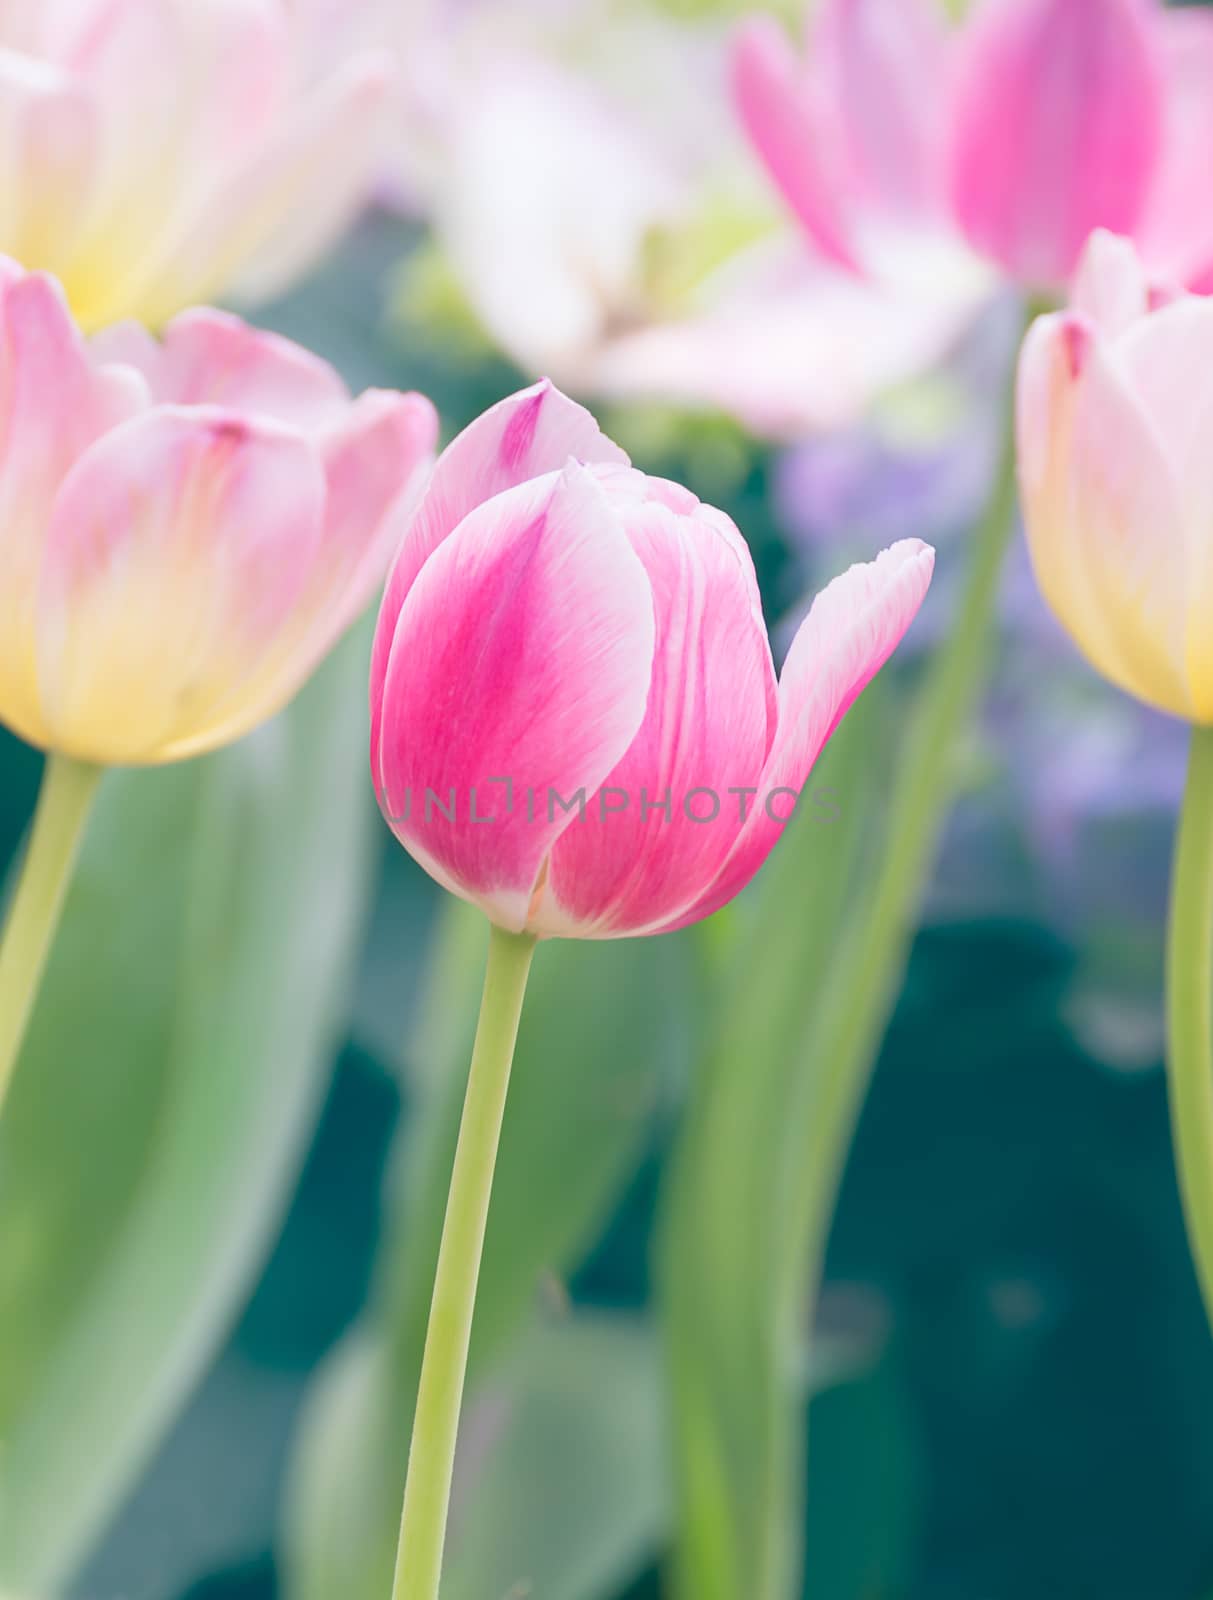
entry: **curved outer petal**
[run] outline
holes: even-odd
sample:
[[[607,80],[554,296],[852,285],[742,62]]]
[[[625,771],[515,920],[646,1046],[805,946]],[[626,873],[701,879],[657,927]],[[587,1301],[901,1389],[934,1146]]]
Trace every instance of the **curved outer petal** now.
[[[431,402],[421,394],[373,390],[365,392],[338,421],[328,426],[317,439],[328,487],[322,570],[319,574],[318,603],[331,615],[322,618],[332,639],[360,614],[381,584],[398,546],[400,528],[410,518],[429,473],[438,432],[438,416]]]
[[[1018,280],[1034,287],[1063,284],[1076,265],[1087,237],[1098,226],[1131,234],[1142,219],[1161,146],[1163,88],[1154,38],[1142,0],[989,0],[967,29],[963,42],[952,153],[952,199],[958,221],[972,242]]]
[[[66,60],[96,106],[100,144],[98,182],[81,237],[59,270],[76,314],[85,325],[98,326],[138,308],[142,320],[156,325],[196,294],[166,307],[148,301],[163,270],[163,258],[221,173],[249,165],[249,149],[259,150],[282,113],[286,92],[287,36],[281,7],[269,0],[109,0],[84,17]]]
[[[494,921],[515,931],[525,926],[542,866],[561,831],[577,824],[553,799],[596,790],[628,748],[644,717],[654,650],[653,600],[649,581],[602,489],[587,470],[571,462],[564,472],[521,485],[475,508],[426,563],[400,611],[385,681],[377,765],[381,776],[381,804],[397,836],[438,881],[482,906]],[[452,812],[451,820],[427,800],[427,791]]]
[[[1159,441],[1174,474],[1185,531],[1184,546],[1187,560],[1186,601],[1186,671],[1194,717],[1201,722],[1213,722],[1213,427],[1213,300],[1184,296],[1168,302],[1133,325],[1112,348],[1112,354]],[[1154,530],[1146,523],[1141,530],[1143,538],[1154,539]]]
[[[420,395],[367,391],[333,424],[311,438],[325,475],[326,495],[323,534],[309,562],[293,612],[272,638],[253,669],[212,706],[205,728],[187,742],[175,741],[171,753],[173,759],[233,741],[285,706],[346,629],[364,611],[380,587],[398,542],[398,529],[420,491],[431,461],[438,423],[432,403]]]
[[[423,497],[403,536],[382,604],[373,647],[370,682],[372,752],[376,751],[384,679],[402,605],[423,566],[443,541],[476,506],[507,489],[563,467],[568,460],[628,464],[628,456],[603,435],[591,414],[544,380],[492,406],[459,434],[440,456]],[[378,761],[373,757],[372,766],[379,797]]]
[[[1213,286],[1213,206],[1210,202],[1210,153],[1213,149],[1213,17],[1207,11],[1160,9],[1155,24],[1165,75],[1165,115],[1163,149],[1139,238],[1148,263],[1206,291]]]
[[[1138,255],[1129,240],[1097,229],[1085,250],[1071,288],[1070,307],[1084,317],[1106,338],[1113,338],[1145,316],[1151,308],[1152,288]]]
[[[96,111],[82,87],[58,67],[6,50],[0,50],[0,247],[30,268],[54,268],[62,262],[79,232],[96,181],[98,134]]]
[[[90,343],[95,358],[131,365],[144,374],[155,401],[169,404],[218,405],[308,429],[339,421],[351,402],[345,383],[330,364],[286,339],[250,326],[233,315],[209,309],[194,309],[175,317],[158,341],[138,323],[118,323],[94,336]]]
[[[0,260],[0,593],[4,620],[0,630],[0,718],[24,737],[38,744],[47,742],[37,692],[35,619],[37,586],[47,525],[56,492],[71,466],[96,438],[149,404],[146,386],[134,371],[91,365],[87,348],[71,320],[58,285],[42,274],[23,275],[15,265]]]
[[[733,98],[743,126],[771,178],[819,250],[835,264],[857,273],[862,270],[851,236],[848,196],[839,166],[841,151],[814,96],[812,83],[779,25],[770,18],[756,18],[743,26],[737,36],[732,61]]]
[[[840,117],[850,170],[872,199],[897,216],[926,216],[941,210],[945,199],[945,162],[953,77],[953,33],[936,0],[825,0],[814,30],[814,69],[821,78],[823,94]]]
[[[795,638],[779,681],[779,718],[773,745],[762,771],[746,823],[720,873],[697,902],[657,931],[669,931],[707,916],[731,900],[753,877],[777,841],[793,804],[791,792],[800,792],[817,758],[849,707],[888,659],[913,620],[929,586],[934,563],[934,550],[915,539],[890,546],[873,563],[854,566],[820,593]]]
[[[1116,684],[1157,707],[1190,718],[1194,712],[1186,662],[1189,561],[1177,478],[1152,422],[1090,324],[1072,314],[1042,318],[1030,330],[1020,360],[1018,410],[1021,487],[1028,542],[1037,579],[1046,600],[1093,665]]]
[[[56,498],[39,591],[38,624],[39,685],[50,743],[77,757],[108,765],[156,762],[202,751],[230,736],[231,703],[245,692],[284,630],[291,630],[322,534],[325,491],[320,461],[302,435],[215,409],[160,407],[115,429],[80,457]]]
[[[721,867],[741,827],[739,789],[756,784],[776,726],[775,676],[748,550],[728,519],[685,496],[690,505],[672,506],[653,499],[628,507],[611,496],[653,586],[657,646],[644,724],[599,793],[591,797],[584,820],[566,829],[554,847],[545,891],[532,916],[532,926],[546,933],[593,937],[641,933],[662,924],[701,895]]]
[[[142,319],[156,325],[191,303],[214,298],[227,287],[241,301],[262,300],[282,291],[333,242],[367,196],[379,147],[382,118],[392,81],[388,58],[369,54],[346,63],[277,124],[252,159],[221,173],[157,265],[139,306]]]

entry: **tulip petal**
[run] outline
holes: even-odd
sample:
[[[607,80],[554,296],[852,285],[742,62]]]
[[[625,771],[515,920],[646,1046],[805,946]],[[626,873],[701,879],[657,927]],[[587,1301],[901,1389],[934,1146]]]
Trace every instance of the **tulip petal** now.
[[[336,620],[333,636],[361,613],[381,585],[425,483],[438,433],[438,416],[430,400],[419,394],[372,390],[364,393],[337,423],[329,426],[318,439],[328,487],[323,566],[319,585],[323,603]]]
[[[0,49],[0,244],[29,268],[57,269],[66,257],[80,229],[96,179],[98,136],[93,106],[79,85],[53,65]]]
[[[1203,297],[1182,297],[1143,317],[1113,347],[1113,355],[1170,463],[1187,532],[1187,673],[1194,717],[1201,722],[1213,722],[1213,543],[1209,540],[1213,522],[1213,301]],[[1153,539],[1156,531],[1144,523],[1143,532]]]
[[[264,662],[297,627],[296,607],[309,579],[322,528],[325,483],[316,454],[300,434],[214,409],[160,407],[115,429],[89,449],[68,475],[54,503],[39,594],[38,663],[44,713],[54,746],[83,759],[118,765],[175,759],[222,743],[231,724],[232,700],[248,694]],[[269,713],[261,704],[253,721]]]
[[[629,536],[652,584],[658,637],[647,709],[641,729],[599,793],[591,798],[585,820],[563,832],[553,851],[547,887],[532,922],[548,933],[606,937],[645,932],[664,923],[697,898],[715,877],[742,827],[738,789],[753,785],[765,761],[776,723],[776,684],[751,561],[738,531],[719,513],[709,513],[693,504],[681,512],[652,501],[625,515]]]
[[[327,490],[323,536],[312,556],[288,625],[280,629],[248,676],[232,684],[226,698],[212,707],[205,732],[208,745],[225,744],[245,734],[290,700],[348,627],[360,616],[378,591],[399,541],[399,527],[407,521],[423,485],[437,434],[438,418],[430,402],[421,395],[368,391],[347,407],[347,414],[312,439],[324,471]]]
[[[822,76],[824,96],[842,118],[850,169],[869,194],[895,215],[923,215],[937,210],[944,200],[944,169],[953,64],[952,32],[935,0],[825,0],[814,31],[814,66]]]
[[[161,257],[187,224],[195,195],[213,188],[216,174],[238,162],[248,169],[248,150],[260,147],[285,94],[286,37],[281,9],[268,0],[109,0],[90,12],[68,59],[95,103],[103,136],[98,187],[82,237],[62,273],[73,307],[84,326],[100,326],[154,288],[165,269]],[[165,306],[163,299],[149,304],[143,319],[155,326],[192,299],[208,298],[201,292]]]
[[[439,545],[475,507],[503,491],[560,468],[571,458],[585,463],[628,463],[627,455],[603,435],[591,414],[544,380],[492,406],[459,434],[440,456],[418,510],[404,536],[388,582],[373,647],[371,678],[371,722],[372,750],[377,746],[382,688],[400,609],[419,572]]]
[[[245,301],[266,299],[279,292],[333,242],[367,196],[391,74],[384,58],[371,54],[345,63],[272,132],[256,155],[218,176],[205,200],[156,263],[145,289],[141,315],[154,326],[187,305],[213,298],[229,285],[235,297]]]
[[[779,720],[774,743],[762,772],[747,821],[715,882],[695,904],[659,931],[667,931],[705,917],[727,903],[751,880],[774,846],[820,752],[851,705],[891,655],[915,617],[929,586],[934,564],[934,550],[915,539],[895,543],[872,563],[854,566],[819,594],[794,640],[779,681]]]
[[[0,585],[5,619],[0,631],[0,699],[11,727],[37,744],[45,742],[37,691],[35,635],[36,593],[44,539],[56,490],[69,468],[97,437],[148,405],[147,388],[134,372],[95,366],[66,308],[59,285],[41,274],[25,276],[4,262],[0,282]]]
[[[812,84],[779,25],[769,18],[756,18],[744,25],[738,34],[732,61],[733,96],[738,115],[770,177],[819,250],[835,264],[853,272],[862,271],[853,247],[838,164],[841,154],[814,99]]]
[[[1130,240],[1097,229],[1087,245],[1074,280],[1070,298],[1070,307],[1092,323],[1104,337],[1114,338],[1147,314],[1151,303],[1151,286],[1136,250]]]
[[[964,35],[952,156],[952,196],[957,216],[971,241],[1022,282],[1048,287],[1064,283],[1076,266],[1085,241],[1096,226],[1131,234],[1142,218],[1161,143],[1162,82],[1148,20],[1140,0],[994,0],[976,16]]]
[[[566,827],[576,826],[576,795],[596,791],[625,752],[643,721],[654,650],[653,600],[647,577],[603,491],[588,471],[572,463],[563,472],[525,483],[474,509],[426,563],[401,608],[384,685],[382,739],[373,752],[382,807],[399,838],[439,881],[483,906],[492,919],[514,931],[525,927],[539,876],[551,849]],[[454,822],[438,809],[454,802]],[[571,802],[567,813],[553,797]]]
[[[1018,411],[1021,486],[1028,543],[1038,583],[1047,602],[1095,667],[1119,686],[1160,708],[1191,717],[1192,707],[1185,662],[1185,626],[1189,578],[1184,519],[1175,473],[1147,412],[1132,391],[1120,361],[1113,364],[1091,325],[1074,315],[1042,317],[1029,332],[1020,360]]]
[[[1208,200],[1210,152],[1213,148],[1213,17],[1206,11],[1190,9],[1162,11],[1155,22],[1163,55],[1166,88],[1163,147],[1146,217],[1139,236],[1148,261],[1205,292],[1213,285],[1213,209]]]
[[[217,405],[309,429],[339,420],[349,404],[348,389],[331,365],[286,339],[253,327],[231,315],[208,308],[184,312],[170,323],[159,341],[135,323],[117,324],[92,337],[91,346],[98,359],[125,362],[143,373],[157,402],[182,405]]]

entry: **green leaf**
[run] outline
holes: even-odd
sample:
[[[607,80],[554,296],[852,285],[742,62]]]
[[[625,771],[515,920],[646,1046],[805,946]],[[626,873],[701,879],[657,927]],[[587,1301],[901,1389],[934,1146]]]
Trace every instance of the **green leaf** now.
[[[808,795],[723,950],[714,952],[720,980],[707,1049],[673,1158],[660,1225],[659,1286],[676,1418],[675,1447],[679,1485],[678,1567],[682,1593],[698,1600],[734,1600],[738,1594],[773,1595],[783,1592],[766,1576],[786,1566],[800,1510],[787,1502],[801,1420],[788,1400],[800,1385],[801,1344],[798,1330],[772,1331],[772,1308],[780,1296],[785,1154],[809,1134],[788,1122],[795,1075],[811,1068],[796,1047],[823,997],[839,928],[857,884],[861,848],[878,781],[872,755],[885,743],[878,695],[870,689],[836,734],[814,772]]]
[[[668,1077],[686,1057],[687,946],[684,939],[552,944],[538,950],[523,1016],[495,1183],[477,1305],[469,1389],[471,1395],[530,1319],[539,1287],[577,1265],[639,1161]],[[412,1413],[487,939],[484,925],[471,937],[467,908],[453,904],[434,980],[417,1041],[449,1057],[413,1072],[422,1099],[401,1135],[395,1223],[389,1229],[371,1312],[355,1343],[345,1345],[321,1380],[302,1438],[286,1523],[287,1592],[297,1600],[379,1600],[390,1588]],[[345,1414],[334,1397],[362,1386],[356,1415]],[[335,1494],[345,1509],[332,1511]]]
[[[452,1505],[448,1561],[443,1584],[444,1600],[600,1600],[618,1593],[655,1557],[668,1527],[670,1510],[658,1341],[649,1327],[621,1316],[579,1315],[557,1324],[536,1324],[468,1417],[466,1453],[460,1462]]]
[[[232,750],[180,767],[107,776],[0,1133],[0,1585],[45,1595],[61,1588],[131,1486],[221,1339],[274,1238],[312,1130],[338,1038],[351,960],[363,921],[374,827],[360,718],[349,710],[364,698],[366,636],[350,639],[285,715]]]

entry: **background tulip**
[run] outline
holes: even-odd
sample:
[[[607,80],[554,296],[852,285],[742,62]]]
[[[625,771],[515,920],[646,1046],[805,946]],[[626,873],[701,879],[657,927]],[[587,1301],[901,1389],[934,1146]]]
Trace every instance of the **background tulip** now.
[[[286,0],[51,0],[0,9],[0,106],[0,251],[60,277],[81,324],[92,328],[129,315],[156,327],[185,306],[226,294],[259,298],[279,291],[315,259],[351,215],[372,177],[381,111],[390,80],[384,55],[367,49],[310,63],[296,43]]]
[[[1151,285],[1131,244],[1097,233],[1079,271],[1072,311],[1036,322],[1020,357],[1018,429],[1025,516],[1034,567],[1044,596],[1089,660],[1114,683],[1146,702],[1192,723],[1187,781],[1175,846],[1167,950],[1167,1062],[1173,1139],[1191,1248],[1208,1315],[1213,1320],[1213,805],[1213,521],[1209,467],[1213,454],[1213,301]]]
[[[442,457],[405,538],[381,613],[372,672],[372,762],[380,804],[402,843],[446,886],[481,905],[500,927],[548,936],[606,937],[664,931],[709,914],[742,888],[766,857],[819,752],[850,704],[891,653],[915,614],[930,580],[933,552],[910,539],[841,577],[817,599],[776,682],[749,552],[732,522],[678,486],[637,473],[583,411],[546,383],[499,404],[465,431]]]
[[[0,570],[9,618],[0,643],[0,721],[50,754],[23,873],[0,947],[0,1101],[11,1075],[99,775],[104,767],[172,762],[229,744],[281,709],[369,600],[381,581],[397,539],[396,513],[428,463],[437,432],[437,413],[422,395],[369,391],[355,402],[334,370],[294,345],[213,310],[184,313],[156,340],[137,324],[116,325],[89,346],[73,322],[58,283],[0,258],[0,507],[3,511]]]
[[[6,399],[0,482],[4,535],[0,550],[10,621],[0,645],[0,718],[33,744],[101,765],[154,763],[196,754],[236,738],[280,708],[371,597],[388,564],[398,531],[391,514],[426,462],[436,436],[436,413],[424,397],[370,392],[354,402],[332,368],[304,351],[216,311],[186,312],[159,343],[134,324],[111,329],[89,346],[77,331],[54,281],[8,264],[0,292],[0,367]]]
[[[826,0],[812,29],[807,61],[799,61],[780,26],[766,19],[747,25],[738,39],[734,87],[739,110],[759,156],[818,249],[842,268],[861,274],[895,272],[898,241],[908,232],[940,234],[968,244],[1014,281],[1033,289],[1055,289],[1066,282],[1092,229],[1102,226],[1138,237],[1158,266],[1196,278],[1213,265],[1213,242],[1197,149],[1206,147],[1213,79],[1213,24],[1207,16],[1178,15],[1152,0],[984,0],[954,29],[935,0]]]
[[[1096,235],[1079,274],[1072,310],[1036,322],[1021,356],[1018,406],[1021,480],[1028,540],[1039,585],[1053,610],[1097,669],[1141,700],[1193,722],[1213,723],[1213,633],[1208,622],[1213,595],[1213,546],[1210,542],[1208,467],[1213,390],[1213,301],[1152,288],[1130,245],[1107,235]]]

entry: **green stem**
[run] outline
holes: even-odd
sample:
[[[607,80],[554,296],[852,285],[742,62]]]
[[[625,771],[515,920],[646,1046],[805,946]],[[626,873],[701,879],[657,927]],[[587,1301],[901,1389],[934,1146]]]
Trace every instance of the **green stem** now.
[[[796,1134],[786,1145],[782,1173],[783,1261],[778,1271],[777,1340],[782,1349],[802,1349],[806,1315],[811,1321],[822,1259],[847,1155],[907,957],[917,909],[956,784],[959,742],[974,717],[987,677],[1000,577],[1016,521],[1016,463],[1012,415],[1008,416],[1001,463],[988,506],[971,544],[969,570],[950,634],[933,657],[914,707],[888,801],[889,840],[870,893],[848,923],[830,973],[827,1004],[807,1029],[802,1048],[810,1069],[794,1074],[800,1093],[786,1109],[787,1124]],[[777,1427],[779,1441],[769,1468],[767,1539],[753,1593],[765,1600],[791,1592],[795,1557],[779,1527],[795,1484],[796,1437],[785,1397]]]
[[[4,1102],[30,1018],[102,769],[53,753],[47,759],[28,846],[0,945],[0,1108]]]
[[[484,991],[450,1188],[416,1403],[392,1600],[438,1600],[456,1443],[477,1286],[499,1140],[522,1005],[535,942],[532,936],[511,934],[492,927]]]
[[[1207,1312],[1213,1324],[1213,984],[1213,728],[1193,728],[1188,775],[1177,839],[1172,879],[1167,958],[1168,1072],[1172,1132],[1189,1242]]]

